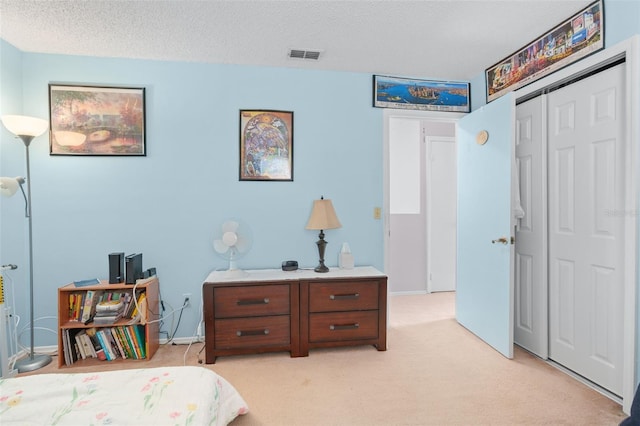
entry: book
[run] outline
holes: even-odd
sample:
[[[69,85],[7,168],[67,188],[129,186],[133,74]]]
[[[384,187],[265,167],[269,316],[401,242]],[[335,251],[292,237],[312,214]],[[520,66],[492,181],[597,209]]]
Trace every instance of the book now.
[[[115,355],[112,348],[110,343],[106,335],[104,330],[99,330],[95,333],[105,354],[108,361],[114,360],[115,359]]]
[[[133,299],[129,304],[129,311],[127,315],[127,318],[135,318],[138,314],[138,308],[142,302],[147,296],[147,294],[142,291],[141,292],[136,294],[136,300],[134,303]]]
[[[125,333],[128,340],[133,350],[136,359],[141,359],[141,355],[140,350],[135,337],[135,333],[133,330],[134,326],[130,325],[124,328]]]
[[[110,313],[114,313],[119,311],[122,312],[124,308],[124,301],[119,299],[111,299],[109,300],[104,300],[97,303],[95,310],[97,315],[105,312]]]
[[[64,329],[62,333],[63,349],[63,354],[65,362],[67,366],[71,365],[70,357],[69,338],[69,331],[68,329]]]
[[[100,282],[98,279],[94,278],[95,279],[88,279],[76,281],[73,282],[75,287],[83,287],[100,284]]]
[[[136,339],[138,343],[141,356],[140,358],[142,359],[146,358],[146,347],[145,340],[144,327],[140,325],[133,325],[134,330],[136,335]]]
[[[113,359],[118,359],[116,358],[121,357],[121,354],[114,336],[111,331],[111,328],[104,328],[102,330],[111,350],[111,354],[113,357]]]
[[[98,338],[97,334],[97,329],[93,327],[86,330],[86,334],[90,339],[96,353],[96,358],[100,360],[106,360],[106,355]]]
[[[111,332],[116,348],[117,348],[120,355],[123,359],[127,358],[124,348],[120,339],[117,333],[117,327],[113,327],[108,330]]]
[[[127,358],[131,359],[135,359],[136,357],[134,351],[134,350],[126,336],[126,334],[123,327],[115,327],[117,333],[120,338],[122,344],[126,354],[127,354]]]
[[[88,323],[94,315],[99,296],[101,292],[92,290],[87,290],[84,298],[84,302],[81,316],[80,321],[84,323]]]
[[[106,325],[113,324],[119,320],[123,316],[124,310],[124,306],[120,304],[119,310],[115,311],[97,311],[93,317],[93,323],[96,325]]]
[[[97,358],[97,354],[91,340],[90,336],[84,330],[79,333],[80,339],[84,348],[85,352],[87,355],[87,357]]]
[[[81,332],[79,332],[75,335],[75,339],[79,354],[82,359],[86,359],[87,358],[87,354],[84,346],[81,339]]]

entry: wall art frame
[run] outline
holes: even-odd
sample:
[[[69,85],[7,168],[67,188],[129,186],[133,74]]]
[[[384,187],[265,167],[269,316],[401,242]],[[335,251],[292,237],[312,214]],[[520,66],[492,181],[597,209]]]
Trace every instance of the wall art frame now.
[[[63,84],[49,84],[50,140],[50,155],[89,156],[146,156],[145,87],[121,87]]]
[[[464,82],[429,80],[373,75],[373,106],[383,108],[407,109],[418,110],[448,112],[470,112],[471,105],[470,98],[470,83]]]
[[[485,75],[487,103],[507,93],[520,88],[548,75],[604,48],[604,7],[603,0],[597,0],[581,10],[551,30],[527,45],[487,69]]]
[[[239,111],[239,132],[240,136],[239,151],[240,158],[239,171],[239,181],[293,181],[293,158],[294,115],[293,111],[258,109],[248,110]]]

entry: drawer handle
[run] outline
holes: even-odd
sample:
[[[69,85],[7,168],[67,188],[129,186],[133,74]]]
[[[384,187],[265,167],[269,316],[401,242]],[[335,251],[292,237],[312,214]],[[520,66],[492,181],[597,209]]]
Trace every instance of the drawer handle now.
[[[329,328],[331,330],[341,330],[358,329],[359,327],[359,323],[353,323],[355,324],[335,325],[330,325]]]
[[[245,330],[247,331],[238,330],[236,333],[238,337],[247,336],[268,335],[269,333],[269,329],[266,329],[262,330]]]
[[[270,302],[269,298],[265,298],[263,299],[253,299],[239,300],[237,301],[237,305],[241,306],[246,305],[250,305],[267,304]]]
[[[332,300],[343,300],[356,299],[360,297],[359,293],[353,293],[351,294],[345,294],[331,295],[328,297]]]

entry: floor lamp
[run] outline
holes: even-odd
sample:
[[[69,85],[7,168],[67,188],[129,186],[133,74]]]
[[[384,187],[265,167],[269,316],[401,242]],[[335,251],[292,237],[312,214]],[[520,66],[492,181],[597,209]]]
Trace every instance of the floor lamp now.
[[[4,126],[12,133],[22,140],[25,146],[26,156],[26,179],[27,189],[25,199],[26,204],[25,213],[28,220],[29,277],[30,305],[30,349],[29,356],[18,360],[15,365],[19,373],[36,370],[45,366],[51,362],[51,357],[48,355],[35,355],[34,350],[34,297],[33,274],[33,251],[32,228],[32,220],[31,187],[29,149],[30,144],[33,139],[45,133],[48,128],[48,122],[42,119],[30,117],[14,115],[4,115],[1,119]],[[24,179],[20,180],[16,180],[24,194],[23,184]]]

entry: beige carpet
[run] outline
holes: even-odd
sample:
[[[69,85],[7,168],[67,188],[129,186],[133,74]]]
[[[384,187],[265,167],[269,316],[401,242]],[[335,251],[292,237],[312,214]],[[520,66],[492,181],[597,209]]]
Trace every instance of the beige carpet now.
[[[617,425],[625,417],[619,405],[524,351],[516,349],[514,360],[508,360],[455,322],[454,292],[427,295],[390,297],[390,315],[387,352],[379,352],[369,346],[361,347],[313,350],[307,358],[290,358],[287,353],[279,353],[218,358],[216,364],[207,366],[230,381],[243,395],[250,407],[250,413],[233,421],[233,426],[264,425],[386,425]],[[144,363],[104,363],[106,368],[136,368],[144,366],[181,365],[187,346],[162,346],[153,359]],[[195,343],[186,354],[186,365],[198,365],[198,353],[203,343]],[[50,365],[36,373],[59,371]],[[84,368],[71,368],[63,371],[88,371]]]

